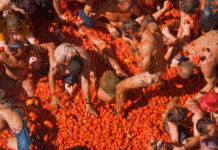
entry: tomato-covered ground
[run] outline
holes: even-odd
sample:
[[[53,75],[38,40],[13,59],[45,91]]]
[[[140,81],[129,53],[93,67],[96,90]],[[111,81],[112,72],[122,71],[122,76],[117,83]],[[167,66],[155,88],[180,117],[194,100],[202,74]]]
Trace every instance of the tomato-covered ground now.
[[[168,102],[175,96],[180,96],[180,104],[184,104],[187,99],[197,93],[205,84],[201,74],[196,74],[193,78],[186,80],[180,79],[177,75],[176,69],[172,69],[166,68],[166,72],[162,75],[167,82],[164,88],[157,87],[156,85],[152,85],[146,88],[132,90],[128,92],[125,107],[128,112],[128,115],[125,119],[118,115],[116,117],[111,110],[116,104],[107,104],[101,101],[97,96],[96,92],[91,85],[91,100],[100,117],[95,118],[85,114],[85,102],[81,88],[79,84],[74,85],[74,92],[70,95],[64,90],[64,86],[59,77],[56,83],[56,93],[61,101],[62,106],[58,109],[52,109],[50,105],[52,94],[49,87],[46,69],[44,64],[44,70],[36,73],[37,77],[36,99],[27,100],[24,93],[19,94],[20,101],[26,108],[27,113],[26,117],[31,133],[37,135],[39,142],[38,149],[43,150],[60,150],[78,145],[86,146],[91,149],[101,150],[112,149],[112,150],[121,149],[147,150],[151,138],[169,141],[169,137],[163,129],[163,123],[161,116]],[[68,43],[73,43],[85,49],[89,49],[97,67],[97,76],[100,77],[105,70],[110,67],[103,63],[95,53],[91,41],[81,35],[73,24],[76,20],[78,11],[83,6],[76,3],[69,3],[64,14],[70,18],[66,23],[57,21],[49,21],[42,17],[37,17],[33,18],[36,31],[35,34],[41,43],[45,42],[54,41],[58,44],[58,41],[54,35],[54,30],[59,28],[63,31]],[[95,29],[89,30],[82,26],[82,30],[88,34],[97,34],[113,46],[113,57],[118,61],[127,73],[131,76],[140,72],[133,57],[127,51],[121,38],[113,39],[109,33],[105,30]],[[160,25],[171,22],[179,21],[179,11],[174,8],[163,16],[160,21]],[[6,149],[6,139],[14,134],[7,128],[0,132],[0,149]],[[45,60],[48,57],[44,56]]]

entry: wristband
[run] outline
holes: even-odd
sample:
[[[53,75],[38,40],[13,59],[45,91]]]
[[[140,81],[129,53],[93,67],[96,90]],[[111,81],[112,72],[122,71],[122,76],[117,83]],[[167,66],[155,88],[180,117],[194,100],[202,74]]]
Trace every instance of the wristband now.
[[[135,53],[137,50],[138,49],[132,48],[132,52]]]
[[[205,95],[203,94],[207,94],[207,92],[203,91],[201,91],[200,94]]]
[[[86,104],[91,104],[91,101],[87,102],[86,100]]]

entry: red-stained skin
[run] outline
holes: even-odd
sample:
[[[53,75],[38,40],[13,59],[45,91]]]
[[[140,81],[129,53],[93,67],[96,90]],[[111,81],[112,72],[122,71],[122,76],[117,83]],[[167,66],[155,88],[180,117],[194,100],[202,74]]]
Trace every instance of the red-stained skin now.
[[[92,86],[90,87],[92,105],[99,111],[99,118],[85,116],[85,101],[82,92],[81,87],[76,85],[74,92],[70,95],[64,90],[64,86],[60,77],[56,82],[56,93],[61,101],[62,107],[58,109],[52,109],[50,105],[52,94],[49,87],[48,78],[39,74],[40,78],[37,83],[36,94],[35,96],[39,98],[39,104],[29,111],[26,118],[32,134],[36,134],[39,140],[42,149],[56,149],[60,150],[78,145],[85,145],[92,149],[115,149],[119,148],[124,149],[148,149],[151,137],[161,140],[169,141],[169,137],[163,129],[163,123],[161,116],[168,102],[176,95],[180,96],[180,103],[184,104],[186,100],[194,95],[203,87],[204,83],[203,79],[199,79],[199,74],[192,78],[184,81],[178,77],[176,69],[171,69],[167,67],[163,76],[168,82],[165,89],[161,89],[155,85],[152,85],[147,88],[139,89],[134,90],[128,93],[126,107],[128,114],[127,119],[120,116],[114,116],[112,111],[111,106],[115,107],[115,104],[105,104],[101,102]],[[38,26],[38,30],[43,34],[38,34],[41,43],[47,39],[56,40],[54,36],[50,36],[58,26],[64,33],[69,43],[74,43],[85,49],[89,49],[97,67],[97,77],[101,76],[104,71],[108,69],[108,66],[104,65],[94,52],[93,44],[76,31],[71,24],[77,19],[77,11],[83,7],[75,3],[69,3],[65,12],[71,19],[67,23],[53,22],[49,21]],[[113,49],[112,54],[129,75],[137,74],[141,71],[137,67],[134,57],[127,51],[123,41],[119,38],[115,40],[107,33],[104,30],[94,29],[89,30],[84,27],[82,29],[87,35],[90,34],[100,35],[100,37],[112,45]],[[168,12],[160,20],[160,26],[172,19],[179,19],[179,11],[175,8]],[[0,148],[6,149],[6,139],[13,136],[9,129],[5,129],[0,132]],[[22,101],[25,106],[25,97],[22,93],[18,96]],[[129,63],[123,63],[126,58],[130,59]],[[37,148],[31,145],[31,150]],[[36,24],[41,21],[34,20]]]

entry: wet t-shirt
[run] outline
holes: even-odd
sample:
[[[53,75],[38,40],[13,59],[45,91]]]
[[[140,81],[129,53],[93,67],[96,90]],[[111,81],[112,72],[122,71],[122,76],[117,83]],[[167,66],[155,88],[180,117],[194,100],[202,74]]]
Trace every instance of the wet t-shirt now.
[[[69,71],[67,70],[67,66],[69,61],[71,57],[72,56],[76,53],[78,53],[80,56],[83,63],[84,65],[84,63],[88,63],[90,62],[88,54],[87,55],[86,51],[79,47],[73,44],[65,43],[64,43],[60,45],[55,49],[54,56],[54,60],[56,61],[59,73],[63,74],[64,75],[69,75]]]

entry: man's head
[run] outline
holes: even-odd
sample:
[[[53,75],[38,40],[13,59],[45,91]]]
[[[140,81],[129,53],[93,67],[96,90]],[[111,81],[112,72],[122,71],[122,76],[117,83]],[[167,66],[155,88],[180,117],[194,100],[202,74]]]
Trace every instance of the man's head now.
[[[206,135],[210,136],[214,136],[215,135],[217,131],[216,132],[216,127],[215,123],[207,118],[201,118],[203,119],[199,119],[196,125],[197,130],[200,134],[202,136]]]
[[[129,37],[130,38],[134,36],[134,34],[136,34],[140,29],[141,25],[137,22],[133,20],[129,19],[123,22],[122,30],[124,31],[125,36]]]
[[[181,0],[181,8],[183,12],[187,14],[194,13],[196,8],[198,8],[200,4],[199,0]]]
[[[8,53],[11,54],[18,56],[22,54],[24,50],[24,44],[19,40],[14,40],[16,41],[11,41],[11,42],[7,44],[9,50]]]
[[[68,69],[70,73],[71,74],[76,76],[80,74],[81,73],[83,68],[83,64],[79,55],[73,55],[75,56],[71,56],[71,57],[68,64]]]
[[[175,124],[179,123],[185,119],[187,115],[187,111],[183,108],[176,106],[174,107],[168,111],[167,117],[168,121],[172,122],[173,123],[177,123]]]
[[[217,8],[218,10],[218,5],[214,5],[210,3],[213,1],[210,2],[209,0],[209,2],[205,4],[203,9],[202,11],[201,18],[200,16],[199,22],[201,29],[203,32],[207,32],[213,29],[218,26],[218,13]]]
[[[23,9],[25,13],[30,14],[35,12],[36,10],[36,5],[34,1],[35,0],[18,0],[20,1],[15,1],[15,6],[22,9],[22,11]]]
[[[127,11],[132,8],[134,4],[134,0],[117,0],[118,6],[118,8],[122,11]]]
[[[186,62],[182,62],[180,66],[179,64],[178,72],[179,76],[184,79],[190,78],[194,72],[194,65],[189,61],[184,61]]]
[[[7,15],[6,19],[6,23],[8,31],[11,33],[19,33],[22,27],[22,23],[20,19],[16,15],[12,14],[11,15]]]

